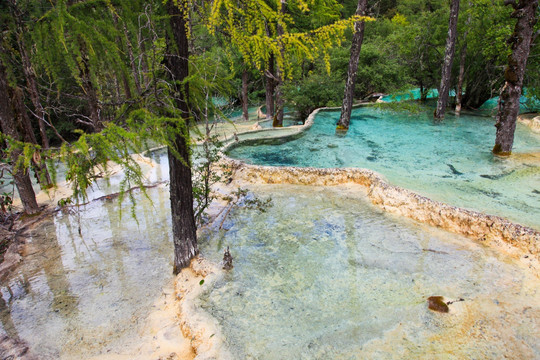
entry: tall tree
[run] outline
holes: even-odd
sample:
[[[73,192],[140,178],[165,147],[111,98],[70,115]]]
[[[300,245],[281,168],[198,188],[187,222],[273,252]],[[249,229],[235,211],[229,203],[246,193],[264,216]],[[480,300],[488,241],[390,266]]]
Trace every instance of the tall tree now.
[[[348,130],[351,116],[357,72],[358,69],[359,57],[363,40],[365,23],[362,19],[361,21],[355,22],[354,28],[354,32],[352,40],[351,51],[345,88],[340,118],[337,124],[337,130]],[[356,15],[365,17],[367,8],[367,0],[359,0],[356,11]]]
[[[283,127],[284,107],[283,90],[284,72],[282,66],[278,62],[276,69],[275,109],[275,112],[273,124],[274,127]],[[284,25],[279,19],[276,25],[276,33],[278,40],[278,47],[281,57],[284,58],[284,41],[283,36],[285,33]],[[282,19],[285,15],[287,7],[287,2],[284,0],[280,0],[280,4],[278,4],[278,13]]]
[[[34,114],[38,121],[41,138],[41,142],[44,149],[49,148],[49,141],[46,130],[45,112],[40,99],[40,94],[38,88],[35,70],[30,60],[28,53],[25,37],[28,32],[28,29],[23,20],[23,14],[18,4],[15,0],[10,0],[10,8],[16,25],[15,28],[15,34],[17,45],[21,60],[24,75],[27,85],[27,89],[34,108]]]
[[[450,10],[450,14],[448,30],[445,53],[439,90],[437,105],[434,115],[435,119],[440,120],[444,118],[450,87],[452,65],[454,57],[457,32],[457,28],[460,0],[451,0]]]
[[[517,116],[519,112],[520,102],[519,102],[522,91],[523,82],[527,61],[534,38],[539,34],[534,34],[534,27],[538,19],[537,8],[538,10],[538,0],[520,0],[517,4],[515,0],[507,0],[505,3],[512,6],[514,10],[510,17],[517,19],[513,34],[508,41],[511,45],[512,51],[508,59],[508,65],[505,71],[505,83],[501,91],[495,127],[497,127],[495,145],[492,150],[495,155],[510,155],[512,150]]]
[[[249,104],[248,97],[248,85],[249,75],[247,67],[244,65],[242,69],[242,83],[241,98],[242,110],[243,118],[244,122],[249,120],[249,115],[248,108]]]
[[[28,171],[21,164],[22,150],[17,148],[15,144],[11,144],[11,159],[13,163],[13,179],[18,191],[24,210],[28,214],[34,214],[40,211],[39,209]],[[10,137],[10,141],[21,141],[21,137],[17,129],[16,118],[13,109],[12,101],[10,100],[13,95],[13,91],[8,82],[8,78],[5,66],[0,58],[0,124],[2,133]],[[10,147],[9,142],[6,146]]]
[[[189,127],[190,113],[188,101],[189,97],[189,87],[186,81],[189,74],[189,46],[187,32],[187,1],[178,1],[169,0],[167,4],[167,11],[170,18],[170,24],[173,37],[170,41],[175,41],[168,47],[177,51],[167,58],[169,69],[178,89],[176,94],[177,106],[180,112],[180,124],[175,124],[171,126],[180,126],[182,130],[176,137],[172,147],[168,150],[170,181],[170,191],[174,249],[174,267],[173,271],[176,275],[182,268],[189,266],[190,262],[199,252],[197,244],[196,227],[193,209],[193,197],[191,165],[189,147]]]
[[[276,89],[283,81],[293,78],[292,63],[299,63],[305,59],[312,61],[319,56],[323,58],[328,71],[330,71],[329,49],[336,44],[341,45],[345,30],[351,27],[356,21],[373,19],[356,16],[347,19],[339,20],[339,13],[340,5],[334,0],[305,1],[265,0],[248,0],[240,2],[233,0],[214,0],[211,5],[208,25],[213,34],[217,29],[228,34],[231,40],[230,45],[236,47],[243,57],[245,63],[264,73],[266,82],[266,110],[267,119],[273,118],[276,113],[283,109],[283,105],[280,101],[281,89]],[[309,29],[301,29],[296,27],[291,13],[305,17],[311,17],[316,20]],[[281,126],[282,114],[275,117],[275,125]]]

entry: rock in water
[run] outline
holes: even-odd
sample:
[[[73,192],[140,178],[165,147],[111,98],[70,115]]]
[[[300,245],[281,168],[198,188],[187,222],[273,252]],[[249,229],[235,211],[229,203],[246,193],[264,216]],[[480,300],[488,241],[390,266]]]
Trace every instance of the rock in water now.
[[[441,296],[431,296],[427,299],[428,303],[428,308],[431,310],[438,312],[448,313],[449,311],[448,305],[443,301],[443,297]]]
[[[225,270],[229,270],[233,268],[233,266],[232,262],[233,258],[231,254],[230,253],[229,248],[228,246],[224,252],[223,263],[223,269]]]

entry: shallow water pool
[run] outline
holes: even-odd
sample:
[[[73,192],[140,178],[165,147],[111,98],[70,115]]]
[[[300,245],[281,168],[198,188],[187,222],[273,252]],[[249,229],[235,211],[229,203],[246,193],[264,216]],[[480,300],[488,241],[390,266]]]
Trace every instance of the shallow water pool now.
[[[173,252],[168,191],[162,188],[152,188],[147,191],[154,204],[137,194],[137,223],[130,215],[129,204],[123,207],[122,218],[119,213],[120,207],[116,200],[93,202],[80,209],[80,216],[73,212],[60,212],[50,221],[46,221],[33,231],[28,241],[24,261],[2,280],[0,291],[0,333],[28,344],[31,353],[41,359],[86,359],[108,355],[127,355],[135,354],[148,335],[143,331],[148,316],[154,309],[154,303],[163,297],[163,288],[171,285]]]
[[[318,188],[301,186],[251,186],[257,196],[263,198],[272,197],[273,205],[264,212],[241,209],[232,212],[224,223],[225,230],[218,234],[210,233],[201,239],[202,252],[213,260],[219,261],[226,246],[230,245],[235,267],[201,298],[200,305],[219,321],[234,359],[425,359],[504,358],[540,358],[540,338],[537,331],[540,319],[540,282],[511,261],[468,239],[381,212],[358,194],[363,191],[353,187]],[[457,300],[446,315],[427,310],[426,298],[433,295],[442,295],[448,300]]]
[[[540,229],[540,147],[540,135],[532,133],[524,126],[517,124],[513,156],[507,159],[495,157],[490,153],[496,136],[493,118],[470,116],[457,117],[449,115],[439,124],[433,122],[431,112],[417,114],[397,113],[370,107],[363,107],[353,110],[350,129],[345,136],[336,135],[335,126],[339,115],[339,111],[321,112],[315,118],[314,125],[299,138],[293,140],[281,139],[272,144],[240,145],[229,152],[230,156],[250,163],[262,165],[314,167],[328,168],[333,167],[350,167],[367,168],[381,173],[392,183],[418,192],[433,199],[454,205],[508,218],[513,221]]]

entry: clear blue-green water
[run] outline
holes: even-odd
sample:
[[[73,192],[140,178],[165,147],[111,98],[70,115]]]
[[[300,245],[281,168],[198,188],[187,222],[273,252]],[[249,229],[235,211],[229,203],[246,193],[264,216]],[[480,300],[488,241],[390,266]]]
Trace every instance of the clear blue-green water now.
[[[250,163],[262,165],[330,168],[337,167],[350,167],[367,168],[379,172],[392,183],[415,191],[430,198],[453,205],[505,217],[511,220],[540,229],[540,136],[531,132],[527,127],[518,124],[516,129],[513,156],[506,158],[494,157],[491,152],[495,137],[494,119],[488,117],[447,115],[442,123],[433,123],[431,110],[417,114],[401,113],[369,107],[364,107],[353,110],[350,128],[345,136],[337,135],[334,129],[340,112],[321,112],[316,116],[314,125],[299,138],[293,140],[281,139],[272,144],[261,144],[241,145],[228,152],[230,156]]]
[[[163,289],[172,286],[173,276],[172,272],[173,250],[171,235],[170,203],[168,191],[163,187],[148,189],[148,195],[152,202],[136,192],[137,210],[137,220],[130,216],[130,204],[120,205],[116,200],[106,201],[95,201],[80,208],[78,213],[73,209],[67,209],[44,221],[30,233],[22,262],[2,277],[0,284],[0,333],[27,344],[32,355],[39,359],[80,359],[101,358],[105,356],[123,356],[130,359],[138,358],[139,347],[154,336],[147,329],[148,317],[155,309],[156,302],[163,298]],[[110,189],[103,183],[101,191],[110,193]]]
[[[204,294],[199,305],[217,319],[222,328],[226,343],[235,359],[440,359],[529,358],[540,358],[540,340],[537,330],[540,313],[540,288],[537,279],[529,282],[525,271],[508,259],[465,238],[384,213],[372,205],[354,189],[340,187],[326,188],[284,185],[272,186],[251,187],[255,195],[263,200],[271,196],[273,205],[263,212],[240,208],[230,213],[221,232],[210,232],[200,238],[201,252],[216,262],[221,259],[224,247],[230,246],[235,267]],[[434,313],[427,309],[426,298],[440,294],[448,300],[465,300],[450,306],[450,314]]]

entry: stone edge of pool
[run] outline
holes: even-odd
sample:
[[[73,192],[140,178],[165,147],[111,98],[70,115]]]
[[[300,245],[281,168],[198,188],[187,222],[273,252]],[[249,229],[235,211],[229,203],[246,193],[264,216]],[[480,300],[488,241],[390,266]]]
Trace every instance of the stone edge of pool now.
[[[232,172],[234,179],[256,184],[280,184],[326,186],[332,186],[346,184],[355,184],[363,186],[370,201],[385,211],[399,215],[464,236],[494,248],[519,261],[523,265],[535,271],[539,269],[540,247],[540,231],[510,221],[501,217],[453,206],[433,200],[409,190],[390,184],[378,173],[369,169],[353,168],[313,168],[265,166],[253,165],[228,157],[225,153],[234,147],[261,139],[242,139],[241,135],[272,131],[277,129],[259,129],[237,134],[238,140],[233,136],[228,138],[228,143],[223,147],[221,164],[229,168]],[[232,355],[227,348],[226,341],[221,333],[219,322],[204,311],[198,308],[198,298],[224,276],[224,271],[217,265],[201,256],[193,260],[190,267],[179,274],[175,283],[180,305],[181,328],[185,336],[190,339],[196,354],[196,359],[233,359]],[[316,115],[322,111],[340,110],[337,108],[320,108],[313,111],[306,120],[304,125],[281,128],[282,134],[263,138],[267,141],[297,137],[312,126]]]

